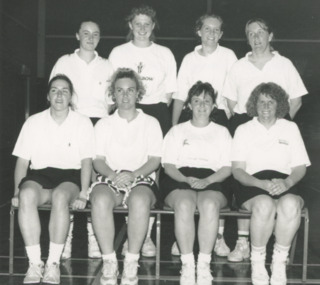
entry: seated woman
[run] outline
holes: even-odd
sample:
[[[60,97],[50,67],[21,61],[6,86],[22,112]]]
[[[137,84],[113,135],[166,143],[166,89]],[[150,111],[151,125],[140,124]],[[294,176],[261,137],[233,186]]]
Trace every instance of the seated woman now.
[[[165,195],[165,204],[175,210],[175,234],[181,253],[182,268],[180,280],[181,285],[195,285],[195,264],[193,250],[195,235],[195,227],[194,214],[197,209],[200,215],[198,233],[200,252],[198,256],[197,273],[197,284],[205,285],[212,284],[213,277],[210,272],[211,253],[216,240],[219,222],[219,210],[227,205],[227,193],[221,184],[231,173],[230,153],[231,149],[231,136],[226,128],[210,121],[210,116],[215,106],[216,93],[210,84],[198,81],[189,90],[186,104],[192,112],[192,120],[174,126],[165,137],[162,161],[166,175],[163,182]]]
[[[260,83],[252,92],[247,104],[247,113],[254,119],[238,127],[235,134],[232,152],[232,173],[240,185],[239,190],[234,192],[238,206],[252,212],[250,228],[252,253],[251,251],[252,281],[254,285],[269,285],[269,276],[265,267],[266,245],[273,231],[275,235],[275,242],[272,260],[270,285],[286,285],[286,261],[291,243],[299,227],[301,211],[305,201],[298,195],[296,184],[302,179],[306,172],[306,168],[310,163],[301,135],[296,124],[283,118],[289,111],[288,95],[280,86],[274,83]]]
[[[13,152],[17,159],[14,177],[15,181],[15,193],[11,203],[15,206],[19,206],[18,219],[20,228],[24,241],[29,262],[29,268],[23,282],[24,284],[40,282],[42,278],[44,283],[60,284],[60,274],[59,263],[69,226],[69,208],[71,204],[73,209],[83,209],[86,205],[87,188],[89,188],[94,148],[94,133],[92,124],[88,118],[71,110],[70,105],[73,92],[73,85],[68,77],[58,74],[50,80],[48,87],[47,98],[50,104],[50,108],[29,118],[23,126]],[[41,228],[37,207],[48,203],[52,205],[49,223],[49,236],[50,240],[48,260],[45,267],[41,260],[40,239]],[[28,172],[29,163],[31,164]]]
[[[119,68],[111,78],[110,93],[117,107],[115,113],[109,117],[101,119],[95,126],[96,148],[96,156],[93,163],[95,169],[99,174],[98,181],[91,186],[90,200],[92,205],[92,220],[95,233],[102,252],[103,268],[100,284],[117,284],[118,267],[114,245],[114,238],[115,232],[113,214],[113,209],[122,204],[129,207],[128,226],[128,251],[125,257],[121,284],[138,284],[137,274],[139,253],[146,235],[148,226],[150,209],[154,206],[157,200],[158,190],[154,180],[156,171],[160,164],[162,141],[162,134],[160,126],[156,119],[146,114],[141,110],[136,108],[136,103],[141,99],[145,92],[140,78],[136,72],[127,68]]]

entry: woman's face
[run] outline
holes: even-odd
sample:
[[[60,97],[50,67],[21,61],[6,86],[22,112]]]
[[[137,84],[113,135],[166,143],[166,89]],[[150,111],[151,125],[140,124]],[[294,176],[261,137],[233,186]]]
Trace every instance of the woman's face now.
[[[211,18],[206,18],[203,22],[201,29],[197,32],[200,38],[203,45],[216,46],[218,43],[223,34],[221,30],[221,23],[218,19],[210,17]]]
[[[191,98],[191,102],[189,103],[189,107],[192,111],[192,117],[195,118],[209,118],[210,115],[214,107],[214,103],[212,98],[210,95],[206,94],[204,92],[197,96],[196,95]]]
[[[68,109],[71,102],[72,96],[68,82],[62,79],[57,79],[51,83],[51,86],[48,93],[47,98],[50,103],[50,107],[55,110],[58,111],[62,111]]]
[[[129,26],[132,31],[134,39],[134,40],[143,41],[149,41],[149,39],[155,26],[155,24],[149,16],[142,14],[138,14],[140,15],[135,16],[133,20],[129,23]]]
[[[100,40],[100,30],[96,23],[90,22],[83,22],[81,25],[80,29],[76,36],[80,44],[80,48],[86,51],[94,51],[96,48]]]
[[[277,103],[277,101],[273,99],[269,96],[264,94],[260,94],[258,99],[257,102],[257,108],[258,118],[261,120],[272,120],[276,119]]]
[[[252,51],[263,51],[267,49],[270,49],[270,43],[273,37],[273,34],[268,32],[266,28],[264,27],[262,23],[256,22],[252,22],[254,23],[249,24],[246,31],[246,34],[248,42],[251,47]]]
[[[138,92],[137,88],[136,83],[135,81],[129,78],[120,78],[122,79],[118,79],[115,83],[115,88],[114,92],[115,102],[116,103],[119,110],[127,110],[135,108],[135,105],[138,99]]]

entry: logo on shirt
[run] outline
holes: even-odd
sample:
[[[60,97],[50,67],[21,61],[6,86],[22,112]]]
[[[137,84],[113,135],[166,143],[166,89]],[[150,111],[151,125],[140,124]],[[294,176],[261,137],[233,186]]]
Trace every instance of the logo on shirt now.
[[[141,74],[142,70],[143,70],[144,66],[142,62],[140,62],[137,66],[138,73]]]
[[[279,139],[278,143],[279,141],[279,144],[289,145],[289,142],[286,140]]]

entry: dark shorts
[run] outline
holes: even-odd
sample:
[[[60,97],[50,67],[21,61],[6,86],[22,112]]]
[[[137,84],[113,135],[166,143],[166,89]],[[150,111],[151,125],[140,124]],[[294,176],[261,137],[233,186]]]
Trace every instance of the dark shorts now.
[[[292,194],[299,195],[298,188],[295,184],[293,187],[292,187],[287,191],[281,194],[276,196],[272,196],[267,192],[261,188],[248,186],[244,186],[239,183],[238,182],[237,187],[237,188],[234,192],[235,197],[237,205],[240,208],[245,202],[254,197],[260,195],[267,195],[273,198],[274,199],[278,199],[283,196],[287,194]],[[264,180],[270,180],[274,178],[286,179],[285,178],[289,176],[286,174],[271,170],[264,170],[253,174],[253,176],[259,179]]]
[[[232,136],[233,137],[238,126],[243,124],[253,119],[245,113],[241,114],[235,113],[230,119],[230,129],[229,129]]]
[[[27,176],[22,179],[19,185],[19,190],[23,183],[27,181],[32,181],[36,182],[41,185],[43,189],[54,189],[59,185],[64,182],[70,182],[76,184],[81,189],[81,169],[60,169],[48,167],[50,168],[46,168],[37,170],[30,170]]]
[[[207,190],[219,191],[220,192],[228,199],[229,196],[228,189],[229,188],[223,187],[223,183],[218,183],[220,182],[210,184],[206,188],[202,189],[198,189],[190,188],[192,187],[188,184],[184,182],[179,182],[166,175],[166,173],[164,178],[161,182],[161,188],[164,196],[162,197],[166,198],[168,194],[174,190],[178,189],[182,189],[193,190],[199,192]],[[192,176],[201,179],[205,178],[215,173],[213,170],[204,168],[184,167],[180,168],[179,169],[179,170],[183,175],[188,176]]]
[[[161,129],[164,137],[166,134],[170,129],[172,125],[171,116],[169,109],[166,103],[159,103],[157,104],[149,104],[151,105],[145,104],[138,104],[136,105],[137,109],[142,109],[143,112],[155,118],[159,121]]]
[[[95,124],[102,118],[96,117],[90,117],[91,123],[92,121],[93,126],[95,126]]]
[[[227,116],[224,110],[218,109],[215,108],[211,114],[209,119],[215,123],[216,123],[225,127],[229,130],[229,121]],[[182,123],[192,119],[192,112],[189,110],[183,109],[180,116],[178,123]]]

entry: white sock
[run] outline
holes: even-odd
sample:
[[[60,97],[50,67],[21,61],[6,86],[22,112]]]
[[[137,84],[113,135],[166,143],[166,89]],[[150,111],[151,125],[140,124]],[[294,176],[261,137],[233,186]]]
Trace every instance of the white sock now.
[[[210,263],[211,261],[211,254],[204,254],[206,253],[199,252],[198,259],[198,263],[202,263],[200,262],[206,263]]]
[[[150,237],[151,235],[151,233],[155,219],[155,217],[151,216],[150,218],[149,216],[149,221],[148,230],[146,236],[146,237]]]
[[[248,241],[249,235],[249,231],[238,231],[238,240],[244,240]]]
[[[251,260],[254,261],[265,261],[266,253],[266,246],[264,246],[258,247],[251,244]]]
[[[49,255],[48,257],[47,264],[58,263],[59,265],[60,261],[60,258],[63,250],[64,244],[58,244],[51,242],[50,241],[49,250]]]
[[[195,261],[193,252],[190,253],[186,254],[181,254],[181,261],[183,264],[188,263],[193,263],[194,265]]]
[[[38,245],[27,246],[25,247],[28,258],[30,263],[36,264],[40,264],[42,262],[41,259],[41,251],[40,244],[36,244]]]
[[[125,258],[125,260],[130,261],[138,261],[140,257],[140,256],[139,252],[138,254],[135,254],[127,252]]]
[[[103,254],[102,257],[103,260],[117,260],[115,251],[111,252],[113,253],[107,254]]]
[[[289,246],[285,246],[281,245],[276,242],[274,246],[272,260],[273,261],[285,262],[288,256],[290,248],[290,244]]]

